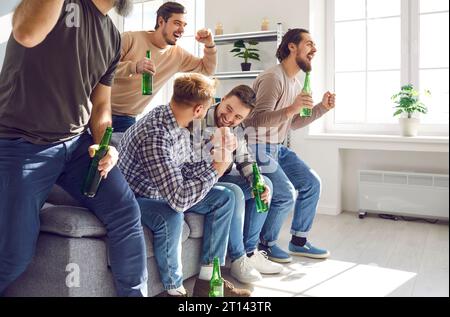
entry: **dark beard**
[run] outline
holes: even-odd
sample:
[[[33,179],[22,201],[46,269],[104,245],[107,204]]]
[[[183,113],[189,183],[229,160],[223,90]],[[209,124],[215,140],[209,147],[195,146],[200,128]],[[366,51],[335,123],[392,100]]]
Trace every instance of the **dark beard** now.
[[[115,4],[114,6],[117,13],[122,16],[125,17],[129,16],[131,14],[133,7],[133,1],[131,0],[115,0]]]
[[[302,60],[298,59],[296,61],[298,66],[302,71],[306,73],[307,72],[311,72],[312,68],[311,63],[309,63],[309,64]]]

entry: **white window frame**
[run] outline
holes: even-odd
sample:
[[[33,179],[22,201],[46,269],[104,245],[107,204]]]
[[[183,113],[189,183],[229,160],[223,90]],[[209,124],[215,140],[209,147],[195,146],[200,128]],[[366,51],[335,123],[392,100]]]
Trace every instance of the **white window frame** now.
[[[419,85],[419,70],[420,32],[420,15],[419,0],[401,0],[401,67],[400,74],[401,82],[399,86],[411,83],[417,88]],[[333,114],[325,118],[324,127],[326,133],[376,134],[398,134],[399,129],[398,124],[375,124],[369,123],[335,124],[334,111]],[[326,35],[327,49],[326,58],[328,71],[326,77],[326,81],[327,87],[335,87],[335,45],[334,41],[335,27],[335,0],[330,1],[326,1]],[[432,136],[449,136],[449,124],[421,124],[421,134]],[[340,96],[337,96],[338,101]]]

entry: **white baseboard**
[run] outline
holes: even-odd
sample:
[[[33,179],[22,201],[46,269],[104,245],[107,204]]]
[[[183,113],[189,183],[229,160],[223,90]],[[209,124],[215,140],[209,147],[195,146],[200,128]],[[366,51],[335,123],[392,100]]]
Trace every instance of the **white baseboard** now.
[[[342,211],[341,209],[334,205],[320,204],[319,205],[317,210],[317,214],[331,215],[335,216],[340,214]]]

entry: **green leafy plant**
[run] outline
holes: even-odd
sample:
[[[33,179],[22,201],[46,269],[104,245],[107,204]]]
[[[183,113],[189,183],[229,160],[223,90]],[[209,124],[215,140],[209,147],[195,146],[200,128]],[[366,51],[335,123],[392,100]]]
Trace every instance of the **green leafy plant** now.
[[[414,89],[413,85],[409,84],[408,85],[402,86],[400,92],[392,96],[392,100],[398,105],[393,108],[396,110],[393,116],[399,115],[406,112],[408,118],[412,118],[412,114],[417,112],[419,113],[426,114],[428,110],[426,106],[420,101],[419,96],[419,92]],[[425,90],[425,95],[429,96],[431,94],[429,90]]]
[[[234,42],[234,48],[229,52],[236,53],[233,57],[238,57],[243,58],[245,63],[248,63],[248,60],[251,59],[260,61],[259,54],[256,52],[260,51],[256,48],[253,47],[260,43],[253,41],[248,41],[248,47],[246,44],[244,40],[238,40]]]

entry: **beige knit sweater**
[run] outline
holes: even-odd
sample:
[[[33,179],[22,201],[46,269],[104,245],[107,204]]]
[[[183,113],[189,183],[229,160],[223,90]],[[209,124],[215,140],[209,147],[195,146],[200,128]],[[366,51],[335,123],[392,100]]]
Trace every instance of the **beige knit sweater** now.
[[[150,40],[150,35],[152,31],[139,31],[137,32],[126,32],[122,34],[122,38],[121,59],[117,69],[114,84],[112,88],[112,114],[117,115],[137,116],[142,113],[151,100],[166,82],[175,74],[179,72],[197,72],[206,75],[214,75],[217,63],[216,48],[204,48],[204,58],[195,57],[184,49],[177,45],[161,49],[153,45]],[[151,59],[155,62],[156,68],[156,73],[153,78],[153,95],[149,96],[143,96],[141,88],[142,74],[136,74],[136,66],[137,62],[144,58],[147,50],[151,50]]]

